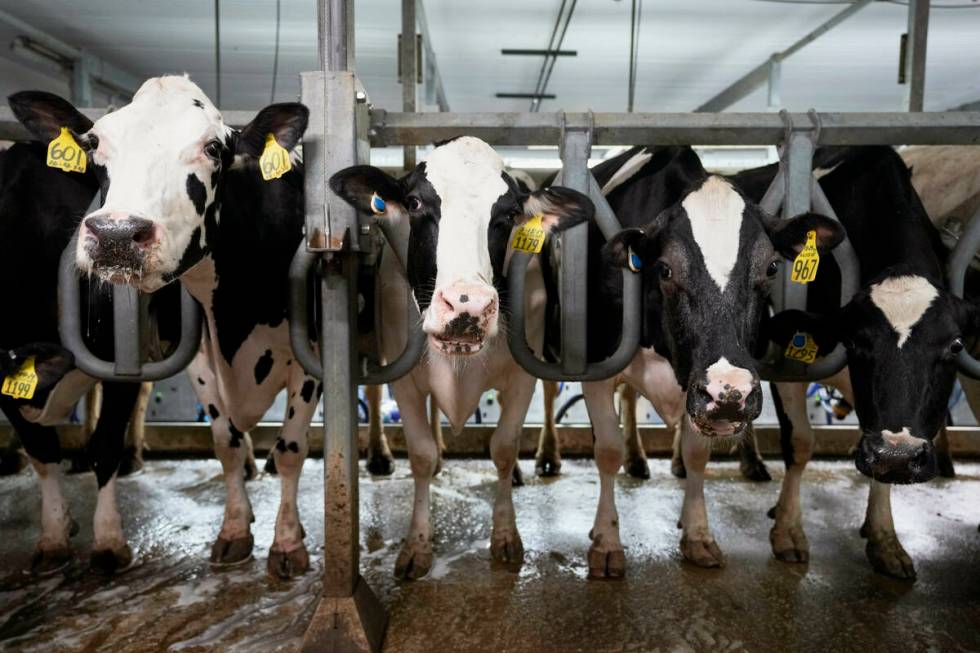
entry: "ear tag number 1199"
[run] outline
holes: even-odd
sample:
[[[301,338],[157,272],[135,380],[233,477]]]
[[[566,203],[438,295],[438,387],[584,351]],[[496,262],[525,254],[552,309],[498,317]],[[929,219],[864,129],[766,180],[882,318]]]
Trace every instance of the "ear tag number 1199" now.
[[[817,271],[820,259],[816,244],[816,231],[812,230],[807,232],[807,239],[803,248],[794,260],[793,265],[791,278],[793,282],[804,284],[811,282],[816,278]]]
[[[512,249],[532,254],[540,253],[542,249],[545,236],[542,226],[542,215],[539,214],[534,216],[522,225],[516,229],[513,240],[511,245]]]
[[[17,372],[4,377],[0,394],[7,395],[17,399],[32,399],[36,390],[38,383],[38,377],[35,368],[35,358],[32,356],[26,359]]]

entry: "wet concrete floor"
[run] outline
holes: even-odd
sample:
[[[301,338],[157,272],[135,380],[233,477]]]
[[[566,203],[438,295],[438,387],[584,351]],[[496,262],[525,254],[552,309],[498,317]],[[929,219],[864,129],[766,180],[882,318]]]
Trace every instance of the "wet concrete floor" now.
[[[980,651],[980,463],[958,463],[958,479],[894,489],[893,500],[898,533],[917,566],[919,580],[914,584],[881,577],[870,569],[859,534],[868,486],[848,462],[817,462],[807,471],[803,495],[812,560],[808,565],[780,563],[770,556],[766,511],[776,500],[782,464],[768,463],[778,481],[755,485],[741,480],[735,463],[712,463],[707,488],[709,517],[729,564],[722,570],[701,570],[682,562],[678,550],[682,483],[669,475],[668,460],[651,461],[652,480],[643,482],[621,477],[617,490],[629,577],[621,581],[588,581],[585,556],[598,486],[591,461],[566,461],[561,479],[534,480],[531,462],[521,461],[529,485],[514,491],[518,522],[527,554],[519,571],[491,566],[488,544],[495,475],[489,460],[450,460],[433,487],[435,567],[425,580],[402,583],[392,579],[394,561],[408,522],[412,485],[405,460],[399,460],[395,477],[361,480],[361,531],[363,572],[391,614],[384,650],[436,652],[699,651]],[[38,527],[39,494],[31,473],[0,479],[0,651],[183,651],[296,651],[314,607],[320,584],[322,525],[321,462],[308,461],[301,489],[301,508],[314,568],[295,582],[272,582],[265,577],[265,559],[277,507],[278,479],[266,476],[248,484],[255,511],[256,560],[228,571],[213,571],[205,559],[222,514],[223,487],[215,461],[153,461],[144,474],[120,482],[120,504],[136,563],[114,579],[96,576],[87,570],[96,479],[90,473],[68,478],[68,497],[81,531],[73,541],[80,558],[67,573],[44,579],[25,577]]]

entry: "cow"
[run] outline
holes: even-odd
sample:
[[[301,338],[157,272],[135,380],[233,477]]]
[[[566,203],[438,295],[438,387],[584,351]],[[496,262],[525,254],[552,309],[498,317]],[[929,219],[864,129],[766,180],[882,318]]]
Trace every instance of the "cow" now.
[[[102,206],[84,216],[79,227],[75,261],[80,272],[110,283],[125,283],[149,293],[177,280],[203,306],[205,335],[188,372],[199,400],[209,413],[216,453],[223,467],[227,494],[224,520],[209,557],[213,565],[237,564],[250,558],[253,546],[250,524],[254,520],[244,483],[248,443],[246,435],[284,387],[288,393],[287,414],[273,453],[281,480],[282,493],[273,542],[267,561],[267,571],[272,577],[287,578],[305,571],[310,564],[297,507],[297,485],[307,450],[306,432],[321,389],[294,360],[289,342],[286,309],[289,263],[300,241],[303,222],[302,166],[297,159],[279,157],[278,177],[265,182],[257,162],[267,147],[291,153],[305,131],[309,110],[298,102],[267,105],[241,130],[232,129],[200,88],[185,76],[162,76],[144,81],[131,103],[91,124],[69,103],[50,94],[32,93],[16,96],[26,118],[21,120],[43,143],[51,140],[66,124],[86,151],[101,190]]]
[[[505,275],[513,230],[535,217],[547,234],[590,220],[594,208],[586,196],[559,186],[527,192],[505,171],[502,159],[487,143],[465,135],[437,145],[424,162],[398,180],[371,166],[356,166],[336,172],[330,179],[331,190],[365,215],[390,222],[390,228],[408,240],[407,261],[383,255],[381,272],[382,354],[389,360],[403,349],[406,329],[404,318],[409,289],[422,314],[427,343],[423,359],[410,373],[389,386],[400,408],[415,488],[412,516],[407,537],[396,559],[395,576],[404,579],[419,579],[429,572],[433,558],[429,512],[429,486],[440,456],[426,412],[426,396],[433,395],[457,435],[487,389],[495,388],[502,409],[489,445],[498,479],[490,547],[493,560],[513,564],[521,562],[524,553],[512,501],[511,482],[523,423],[536,381],[513,360],[504,335],[506,328],[522,328],[507,323],[509,309]],[[528,284],[526,334],[539,353],[543,344],[544,288],[540,269],[533,261]]]
[[[974,305],[946,291],[943,247],[910,181],[909,170],[891,147],[821,148],[813,159],[822,189],[846,229],[861,267],[860,289],[844,307],[840,307],[839,269],[831,258],[821,262],[818,276],[808,287],[806,311],[788,311],[775,316],[767,327],[767,336],[783,348],[796,333],[812,335],[820,356],[842,342],[847,352],[848,368],[824,382],[839,388],[856,411],[862,433],[854,456],[857,469],[872,479],[865,522],[859,532],[867,539],[866,553],[875,571],[908,581],[916,578],[915,566],[895,533],[890,502],[890,485],[925,482],[937,474],[938,469],[933,440],[943,425],[956,373],[956,356],[980,329],[980,314]],[[770,514],[776,519],[769,537],[775,557],[785,561],[807,562],[810,548],[803,527],[799,492],[802,472],[813,451],[813,433],[806,414],[805,383],[775,383],[773,395],[779,418],[786,473],[778,502]],[[775,165],[738,174],[734,180],[752,197],[760,196],[775,173]]]
[[[41,531],[30,571],[43,576],[63,569],[72,559],[69,537],[78,529],[69,513],[62,487],[61,451],[55,424],[65,419],[77,400],[96,381],[74,368],[72,355],[61,347],[57,324],[57,276],[60,257],[85,210],[99,190],[98,178],[90,168],[84,173],[62,171],[46,165],[46,145],[37,142],[17,142],[0,155],[0,260],[12,276],[0,288],[0,300],[8,312],[0,325],[0,352],[4,367],[0,379],[16,373],[30,356],[39,382],[31,398],[0,395],[0,408],[12,424],[41,483]],[[140,383],[104,383],[102,410],[87,432],[85,459],[95,472],[99,490],[94,519],[94,547],[90,560],[93,570],[107,574],[127,566],[133,557],[121,535],[115,497],[115,477],[138,459],[127,455],[123,446],[127,420],[137,413]],[[84,335],[88,347],[103,358],[112,358],[112,309],[110,292],[99,284],[89,284],[83,287],[82,302],[88,327]],[[52,105],[53,117],[65,120],[64,125],[84,131],[92,124],[80,114],[71,122]],[[11,98],[11,106],[18,118],[27,122],[32,118],[20,94]],[[167,298],[155,297],[150,306],[155,316],[160,314],[156,306],[166,306]]]
[[[604,381],[583,383],[583,390],[595,437],[595,459],[600,475],[600,495],[589,555],[589,576],[603,578],[624,576],[625,562],[614,495],[614,478],[623,461],[623,439],[612,398],[617,385],[626,382],[643,394],[661,415],[676,415],[681,433],[681,451],[686,469],[685,493],[679,526],[683,529],[680,547],[684,558],[698,566],[712,567],[724,564],[722,552],[710,531],[703,494],[704,472],[712,442],[736,440],[745,435],[761,410],[762,394],[755,362],[761,317],[766,310],[770,286],[783,258],[795,258],[811,233],[817,249],[825,255],[843,239],[843,229],[831,218],[810,212],[782,221],[767,215],[726,178],[707,174],[696,154],[688,147],[635,147],[597,166],[593,172],[624,229],[606,244],[594,226],[589,235],[588,358],[595,361],[611,354],[622,333],[622,269],[642,275],[643,326],[640,351],[621,373]]]

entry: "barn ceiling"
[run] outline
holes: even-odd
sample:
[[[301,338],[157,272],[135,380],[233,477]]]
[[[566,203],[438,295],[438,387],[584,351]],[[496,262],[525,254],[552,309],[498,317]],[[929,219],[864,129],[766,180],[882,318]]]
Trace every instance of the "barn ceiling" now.
[[[746,72],[844,8],[843,4],[741,0],[644,0],[641,24],[636,110],[643,111],[690,111]],[[0,8],[73,45],[89,50],[142,78],[167,72],[187,72],[214,97],[214,5],[206,0],[0,0]],[[431,36],[451,108],[455,111],[520,111],[528,108],[528,101],[495,99],[494,93],[533,91],[540,64],[539,58],[502,56],[500,48],[545,48],[561,0],[424,0]],[[906,6],[877,1],[788,60],[783,67],[783,104],[791,109],[866,111],[901,109],[904,88],[896,84],[899,36],[905,30]],[[558,96],[544,102],[542,109],[625,111],[628,70],[630,0],[578,0],[563,47],[578,51],[577,57],[558,60],[548,91]],[[275,0],[221,0],[222,106],[231,109],[258,108],[270,101],[275,37]],[[927,64],[926,109],[939,110],[980,99],[980,8],[932,10]],[[355,0],[357,68],[374,104],[394,111],[400,107],[400,88],[396,80],[396,36],[400,27],[400,0]],[[315,68],[315,1],[281,0],[281,37],[276,101],[296,97],[299,71]],[[64,82],[11,55],[8,45],[15,31],[0,25],[0,91],[9,92],[29,85],[64,92]],[[764,90],[759,90],[729,109],[744,111],[765,110]]]

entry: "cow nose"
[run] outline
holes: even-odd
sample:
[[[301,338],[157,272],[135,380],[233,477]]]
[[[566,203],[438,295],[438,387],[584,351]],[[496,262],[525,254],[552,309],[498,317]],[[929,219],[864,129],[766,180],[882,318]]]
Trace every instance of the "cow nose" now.
[[[864,432],[855,454],[856,467],[865,475],[884,483],[904,484],[925,482],[936,476],[938,469],[934,445],[928,440],[912,436],[907,428],[897,432],[886,430],[879,432]]]
[[[88,233],[96,239],[100,247],[108,247],[112,248],[127,247],[134,244],[141,248],[147,247],[153,240],[155,231],[153,222],[147,219],[135,216],[130,216],[119,219],[93,216],[85,219],[84,224]]]
[[[702,391],[708,400],[706,407],[709,411],[724,407],[744,409],[747,402],[759,388],[759,384],[754,373],[748,369],[732,365],[727,359],[723,357],[706,369],[706,383]]]
[[[493,294],[480,289],[452,287],[441,292],[440,297],[446,308],[453,315],[459,315],[467,313],[474,316],[480,316],[487,312],[490,308],[494,301]]]

